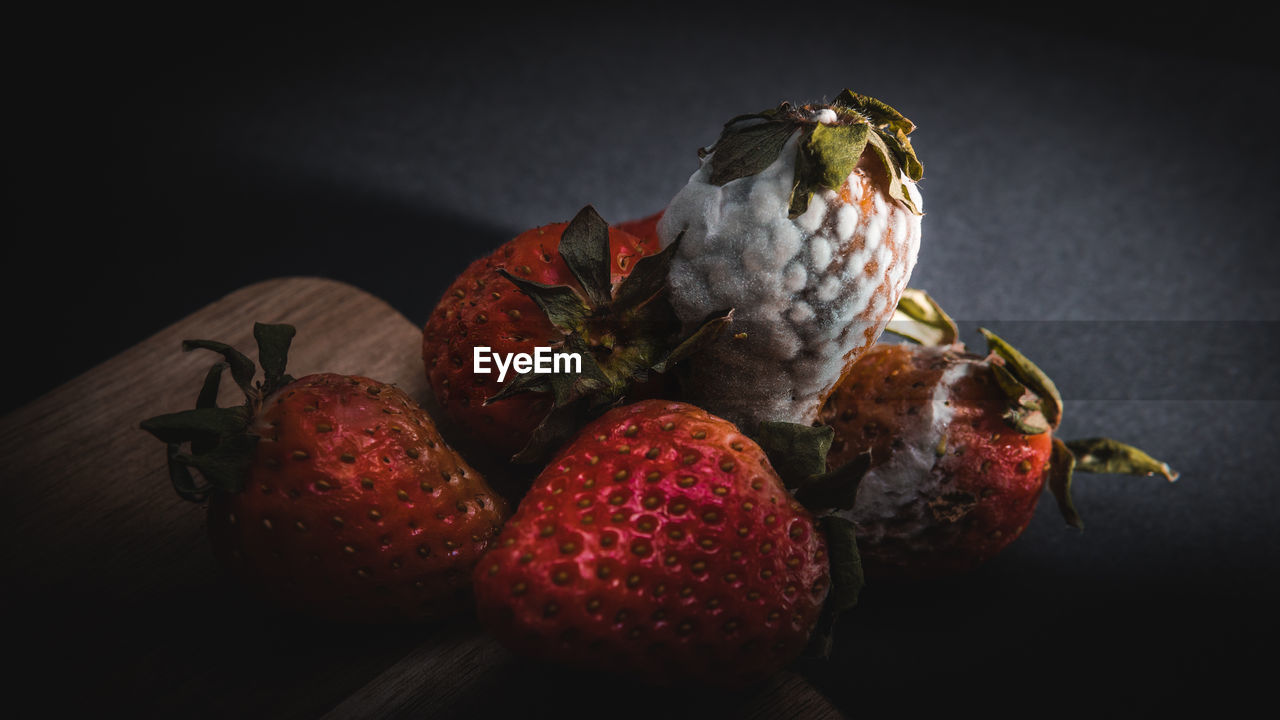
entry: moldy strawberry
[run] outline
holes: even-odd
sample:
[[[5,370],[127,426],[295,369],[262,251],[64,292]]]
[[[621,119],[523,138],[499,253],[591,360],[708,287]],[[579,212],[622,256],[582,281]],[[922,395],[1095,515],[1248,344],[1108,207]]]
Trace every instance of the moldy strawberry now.
[[[880,344],[862,357],[835,389],[820,417],[836,431],[828,461],[834,466],[865,456],[870,461],[857,490],[855,505],[841,514],[855,523],[860,551],[869,576],[921,578],[965,571],[994,556],[1023,532],[1046,485],[1050,488],[1068,524],[1083,527],[1069,494],[1074,471],[1177,477],[1169,467],[1136,448],[1103,437],[1064,442],[1053,435],[1062,417],[1062,400],[1054,383],[1034,364],[993,332],[981,330],[990,347],[987,356],[970,354],[957,342],[954,322],[923,292],[907,291],[900,304],[902,324],[891,328],[928,345]]]

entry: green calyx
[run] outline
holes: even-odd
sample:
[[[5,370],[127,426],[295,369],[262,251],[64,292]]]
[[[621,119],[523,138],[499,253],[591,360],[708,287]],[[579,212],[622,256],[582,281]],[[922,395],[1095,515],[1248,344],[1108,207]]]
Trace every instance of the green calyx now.
[[[1010,399],[1011,405],[1004,417],[1009,424],[1024,434],[1038,434],[1052,430],[1060,424],[1062,412],[1062,398],[1053,381],[1033,363],[996,334],[984,328],[978,329],[987,341],[991,356],[1000,360],[990,364],[1000,387]]]
[[[1012,427],[1025,434],[1039,434],[1056,428],[1061,420],[1063,402],[1055,384],[1042,370],[1007,342],[990,330],[979,328],[988,345],[990,365],[998,386],[1010,400],[1010,407],[1003,417]],[[955,322],[927,292],[919,289],[907,288],[898,301],[894,315],[885,330],[924,346],[964,348],[958,342],[959,333]]]
[[[1139,475],[1146,476],[1160,474],[1171,482],[1179,476],[1166,464],[1156,460],[1138,448],[1106,438],[1095,438],[1066,442],[1054,436],[1049,463],[1047,484],[1066,523],[1073,528],[1083,529],[1083,522],[1071,496],[1071,487],[1075,472]],[[1004,418],[1014,428],[1026,434],[1038,434],[1055,430],[1061,422],[1063,403],[1059,390],[1043,371],[1008,343],[991,331],[980,327],[979,331],[986,338],[992,358],[999,361],[990,364],[998,385],[1011,401]]]
[[[871,466],[870,452],[863,453],[845,465],[828,471],[826,457],[834,439],[834,429],[829,426],[813,427],[794,423],[765,421],[759,424],[754,438],[769,458],[771,464],[799,502],[818,516],[816,524],[826,539],[832,585],[817,626],[810,640],[808,654],[827,658],[831,650],[834,626],[839,616],[855,607],[865,582],[853,522],[827,511],[852,509],[860,483]]]
[[[143,421],[140,427],[166,444],[170,479],[177,493],[186,500],[202,503],[213,491],[238,492],[242,488],[258,437],[249,432],[249,426],[264,398],[295,380],[285,372],[288,352],[296,330],[292,325],[254,323],[254,333],[264,378],[255,384],[256,367],[247,356],[226,344],[209,340],[187,340],[182,343],[183,351],[206,349],[222,355],[224,360],[214,364],[206,374],[194,409],[157,416]],[[232,407],[218,407],[216,403],[223,372],[228,370],[245,397],[245,403]],[[199,472],[201,480],[197,481],[191,470]]]
[[[834,439],[834,429],[829,426],[809,426],[790,422],[766,421],[759,424],[754,438],[765,452],[778,475],[800,502],[812,511],[847,510],[853,507],[861,479],[870,466],[870,453],[864,453],[843,466],[827,470],[827,456]]]
[[[1167,463],[1157,460],[1140,449],[1109,438],[1089,438],[1066,442],[1054,437],[1047,483],[1067,524],[1077,529],[1083,529],[1083,523],[1071,497],[1071,487],[1075,471],[1099,474],[1120,474],[1138,476],[1149,476],[1160,475],[1170,482],[1176,481],[1180,476]]]
[[[954,321],[936,302],[926,291],[907,287],[899,298],[893,317],[884,330],[924,346],[949,346],[958,342],[959,332]]]
[[[777,160],[787,142],[799,131],[795,177],[789,201],[789,216],[795,218],[806,211],[814,193],[820,189],[838,190],[857,166],[864,153],[869,147],[881,162],[888,178],[890,196],[906,205],[916,215],[922,214],[911,198],[902,180],[903,176],[914,182],[923,178],[923,168],[908,138],[915,125],[888,105],[874,98],[854,93],[846,89],[829,104],[795,106],[785,102],[773,109],[733,118],[725,126],[716,144],[699,155],[710,153],[710,182],[719,185],[761,172]]]
[[[640,259],[627,277],[615,288],[610,281],[609,226],[589,204],[565,227],[557,250],[576,280],[576,285],[547,285],[519,278],[501,269],[500,273],[537,304],[561,335],[557,351],[575,353],[581,358],[581,371],[546,373],[525,372],[512,379],[497,393],[485,401],[487,405],[528,391],[552,395],[553,408],[534,431],[527,445],[511,459],[521,463],[538,463],[592,417],[623,400],[634,384],[647,380],[653,373],[664,373],[714,340],[732,318],[732,309],[712,313],[688,336],[681,335],[682,325],[667,300],[666,278],[680,238],[658,253]]]

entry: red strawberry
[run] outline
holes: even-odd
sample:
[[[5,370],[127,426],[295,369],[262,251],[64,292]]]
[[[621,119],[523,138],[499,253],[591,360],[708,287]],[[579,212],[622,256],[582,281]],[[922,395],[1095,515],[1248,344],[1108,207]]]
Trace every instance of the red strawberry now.
[[[491,544],[508,512],[505,503],[466,462],[444,443],[429,416],[400,389],[363,377],[320,373],[294,380],[282,373],[293,327],[256,325],[265,380],[254,386],[252,361],[228,346],[207,341],[188,341],[183,347],[212,349],[225,355],[246,398],[246,405],[225,409],[212,406],[224,363],[211,370],[196,410],[151,418],[142,427],[169,444],[170,469],[177,491],[190,500],[209,500],[209,527],[215,553],[233,572],[282,607],[325,618],[351,621],[422,620],[439,617],[466,604],[471,568]],[[198,469],[206,482],[198,486],[189,471]],[[191,441],[191,453],[181,452],[183,441]]]
[[[830,581],[826,545],[810,514],[789,495],[761,448],[730,423],[684,403],[649,400],[612,410],[590,424],[547,465],[501,535],[497,548],[485,556],[474,575],[480,618],[505,644],[530,657],[614,671],[660,683],[740,684],[764,677],[797,656],[816,625]]]
[[[472,263],[447,289],[424,327],[423,355],[432,391],[451,419],[471,435],[506,458],[523,448],[552,407],[552,398],[544,394],[519,394],[486,405],[516,374],[510,373],[501,384],[495,374],[474,373],[474,347],[490,347],[494,353],[531,353],[535,346],[557,346],[564,336],[538,304],[503,275],[502,270],[522,279],[553,286],[577,284],[574,272],[559,251],[561,240],[570,223],[555,223],[522,233],[488,256]],[[616,284],[631,273],[639,259],[659,251],[656,241],[645,242],[617,228],[608,230],[609,285]],[[595,222],[583,210],[576,222]]]
[[[970,355],[956,340],[955,325],[925,293],[909,290],[898,307],[916,322],[913,329],[899,330],[934,345],[878,344],[855,364],[825,405],[820,419],[835,429],[835,439],[828,459],[833,467],[869,452],[871,466],[861,481],[852,510],[843,514],[856,525],[859,549],[869,576],[921,578],[965,571],[989,559],[1013,541],[1028,525],[1041,492],[1049,484],[1068,523],[1082,527],[1069,495],[1072,470],[1150,475],[1158,472],[1173,481],[1177,474],[1137,449],[1105,438],[1064,443],[1052,435],[1061,418],[1062,403],[1055,386],[1037,367],[992,332],[982,330],[991,348],[987,356]]]
[[[570,222],[550,225],[523,233],[488,257],[478,260],[456,279],[433,312],[424,329],[423,355],[431,388],[449,416],[473,438],[505,458],[521,450],[520,459],[532,461],[564,439],[592,413],[620,401],[634,383],[648,381],[651,371],[664,369],[678,358],[680,324],[665,301],[667,267],[672,252],[659,253],[656,239],[644,240],[607,225],[589,205]],[[492,355],[532,354],[538,346],[581,355],[583,372],[553,376],[510,372],[500,381],[498,372],[476,373],[475,351],[486,346]]]

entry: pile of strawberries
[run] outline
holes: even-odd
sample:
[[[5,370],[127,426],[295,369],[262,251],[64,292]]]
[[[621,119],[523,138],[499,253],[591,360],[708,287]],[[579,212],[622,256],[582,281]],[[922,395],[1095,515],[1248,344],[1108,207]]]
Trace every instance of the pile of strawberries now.
[[[195,408],[146,420],[143,427],[166,444],[173,486],[185,498],[206,503],[214,552],[247,585],[277,605],[341,622],[414,622],[439,619],[473,606],[484,626],[509,647],[530,657],[621,673],[655,682],[738,686],[761,680],[809,649],[823,652],[835,617],[853,607],[864,583],[963,572],[992,557],[1023,532],[1046,485],[1071,525],[1081,525],[1069,495],[1073,471],[1175,476],[1168,466],[1125,444],[1097,438],[1065,443],[1055,436],[1063,404],[1052,381],[1008,343],[985,329],[988,353],[971,355],[958,340],[955,325],[927,294],[906,288],[919,246],[922,167],[907,136],[915,126],[885,103],[846,91],[829,104],[780,107],[733,119],[669,208],[650,218],[611,227],[589,206],[570,221],[529,230],[468,267],[446,291],[423,330],[423,359],[438,411],[435,419],[401,390],[368,378],[323,374],[294,379],[285,372],[292,327],[256,324],[260,371],[237,349],[206,339],[184,344],[223,356],[206,377]],[[474,367],[477,347],[506,356],[548,348],[580,357],[580,368],[483,374]],[[227,369],[246,400],[233,408],[216,406],[218,385]],[[917,344],[875,344],[885,327]]]

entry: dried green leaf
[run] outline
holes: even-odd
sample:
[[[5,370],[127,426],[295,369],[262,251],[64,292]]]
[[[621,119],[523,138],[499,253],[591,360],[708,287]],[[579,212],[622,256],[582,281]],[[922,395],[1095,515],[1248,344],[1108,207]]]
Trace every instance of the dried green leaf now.
[[[809,128],[801,140],[789,210],[790,217],[796,217],[806,210],[814,192],[820,189],[838,190],[845,182],[856,167],[867,144],[868,138],[875,135],[866,124],[832,125],[817,124]]]
[[[269,394],[282,386],[285,375],[289,349],[296,332],[294,326],[287,324],[274,324],[254,323],[253,332],[259,351],[259,364],[264,370],[264,394]]]
[[[140,427],[165,443],[178,443],[219,438],[243,432],[248,428],[249,415],[245,406],[237,406],[232,408],[203,407],[157,416],[143,421]]]
[[[891,132],[902,132],[907,135],[915,129],[915,125],[908,119],[891,106],[875,98],[850,91],[845,88],[832,103],[834,107],[854,110],[866,119],[874,127],[887,130]]]
[[[683,230],[676,239],[659,253],[641,258],[619,287],[613,299],[613,305],[623,308],[638,308],[666,289],[666,282],[672,260],[683,237]]]
[[[870,134],[868,126],[860,124],[850,125],[834,125],[816,124],[802,143],[801,151],[811,173],[811,182],[826,189],[838,189],[843,185],[858,164]]]
[[[196,402],[196,408],[217,408],[217,397],[219,392],[222,373],[228,367],[226,363],[221,361],[214,364],[207,373]],[[193,453],[204,452],[212,448],[217,441],[213,438],[193,438],[191,448]]]
[[[736,126],[741,124],[759,120],[766,121],[773,121],[785,116],[791,105],[785,102],[778,107],[768,109],[755,113],[749,113],[736,116],[725,122],[723,126],[724,130],[732,129]]]
[[[1056,428],[1061,421],[1062,403],[1061,396],[1055,384],[1033,363],[1008,343],[994,333],[984,328],[978,329],[987,341],[989,350],[1005,360],[1007,369],[1021,382],[1040,397],[1042,410],[1046,421],[1051,428]]]
[[[1140,449],[1109,438],[1088,438],[1064,443],[1075,457],[1075,468],[1080,471],[1099,474],[1160,475],[1172,482],[1178,479],[1179,473],[1171,469],[1169,465],[1152,457]]]
[[[203,502],[213,490],[213,485],[206,483],[197,483],[189,468],[179,459],[181,455],[179,443],[169,443],[167,447],[167,461],[170,479],[175,490],[183,499],[194,502]]]
[[[254,363],[245,355],[227,344],[215,341],[195,339],[183,341],[182,348],[184,352],[196,349],[206,349],[221,354],[226,360],[229,365],[233,379],[237,385],[245,394],[247,398],[253,398],[254,392],[252,384],[256,369]]]
[[[826,457],[834,438],[834,429],[829,426],[814,427],[795,423],[776,421],[764,421],[757,428],[754,439],[765,452],[775,470],[789,488],[796,487],[812,477],[826,472]]]
[[[847,611],[856,606],[861,590],[865,585],[856,540],[856,530],[853,522],[838,516],[828,515],[821,518],[820,522],[828,544],[828,551],[831,561],[833,587],[827,603],[839,612]]]
[[[1024,403],[1030,396],[1034,398],[1034,394],[1003,365],[993,363],[990,367],[998,386],[1015,408],[1024,407]]]
[[[175,454],[175,460],[188,467],[197,470],[210,485],[219,490],[227,492],[238,492],[243,489],[255,448],[259,437],[246,434],[239,434],[225,437],[210,451],[197,455]]]
[[[910,140],[900,129],[896,134],[896,149],[899,154],[899,160],[905,174],[912,180],[918,182],[923,178],[923,166],[915,152]],[[890,147],[894,148],[894,143],[887,143]]]
[[[520,291],[529,297],[541,308],[553,325],[567,333],[571,333],[580,329],[584,320],[590,315],[590,309],[573,288],[566,286],[552,286],[520,278],[500,268],[499,273],[514,284]]]
[[[946,346],[954,344],[958,338],[958,330],[955,323],[926,291],[907,287],[900,298],[891,321],[886,328],[887,331],[926,346]]]
[[[744,126],[727,126],[720,138],[712,149],[710,183],[717,185],[723,185],[734,180],[759,173],[776,161],[786,143],[798,127],[794,122],[780,121],[766,121]]]
[[[1083,523],[1074,505],[1071,495],[1071,487],[1076,460],[1074,454],[1061,440],[1054,438],[1051,452],[1049,473],[1047,483],[1062,515],[1067,524],[1078,529],[1083,529]]]
[[[216,407],[222,373],[229,367],[226,362],[216,362],[207,372],[196,402],[196,408],[211,408]]]
[[[871,467],[872,457],[869,450],[860,454],[850,461],[830,471],[809,477],[796,484],[794,491],[797,500],[811,511],[817,512],[824,510],[848,510],[853,508],[861,481]]]
[[[868,145],[874,149],[886,170],[889,184],[889,193],[892,198],[901,201],[916,215],[923,214],[915,204],[901,179],[901,172],[896,158],[883,137],[879,132],[870,132],[868,141]]]
[[[824,658],[829,657],[832,647],[835,623],[842,614],[851,610],[856,606],[865,581],[857,545],[854,523],[833,514],[818,519],[819,530],[826,538],[830,568],[831,588],[824,604],[822,613],[811,637],[808,653]]]
[[[609,233],[609,225],[592,206],[587,205],[571,220],[562,233],[559,248],[559,253],[586,293],[592,307],[600,307],[608,302],[611,294]]]
[[[653,370],[660,373],[665,373],[674,366],[710,346],[719,336],[722,330],[732,323],[734,309],[713,311],[701,322],[696,330],[683,340],[664,357],[652,366]]]
[[[564,405],[583,397],[605,393],[608,401],[614,400],[621,393],[615,382],[599,363],[587,341],[581,337],[574,335],[566,338],[566,349],[581,356],[581,373],[552,375],[554,392],[557,406]]]
[[[1053,429],[1043,413],[1043,402],[1040,396],[1030,389],[1004,366],[992,363],[990,367],[997,384],[1009,400],[1010,406],[1002,416],[1005,421],[1020,432],[1030,435],[1040,434]]]

